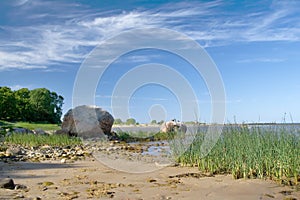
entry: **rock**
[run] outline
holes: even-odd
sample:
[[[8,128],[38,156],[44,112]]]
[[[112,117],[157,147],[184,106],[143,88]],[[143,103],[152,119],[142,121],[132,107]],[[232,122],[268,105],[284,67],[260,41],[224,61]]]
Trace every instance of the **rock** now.
[[[160,126],[160,131],[164,133],[170,132],[174,131],[174,127],[176,126],[176,122],[173,120],[163,123],[161,127]]]
[[[160,129],[160,131],[164,133],[171,132],[175,131],[178,132],[186,133],[187,129],[187,126],[181,122],[176,122],[176,121],[174,118],[173,120],[163,123]]]
[[[99,107],[82,105],[84,106],[79,106],[69,110],[65,115],[63,119],[62,130],[56,133],[66,133],[71,136],[76,136],[85,138],[102,137],[111,136],[111,130],[114,120],[113,116],[108,112]]]
[[[30,133],[34,133],[30,130],[25,128],[13,128],[11,131],[12,133],[25,134]]]
[[[28,192],[29,190],[27,187],[27,186],[19,184],[15,184],[15,188],[13,189],[18,190],[23,190]]]
[[[26,197],[22,194],[18,194],[13,198],[16,199],[22,199]]]
[[[9,147],[6,151],[6,155],[10,155],[9,156],[22,154],[22,150],[18,147]]]
[[[33,133],[39,135],[47,135],[47,133],[42,129],[38,128],[38,129],[33,130]]]
[[[13,179],[7,178],[3,178],[5,179],[0,179],[0,188],[10,189],[14,189],[15,187],[15,185]]]

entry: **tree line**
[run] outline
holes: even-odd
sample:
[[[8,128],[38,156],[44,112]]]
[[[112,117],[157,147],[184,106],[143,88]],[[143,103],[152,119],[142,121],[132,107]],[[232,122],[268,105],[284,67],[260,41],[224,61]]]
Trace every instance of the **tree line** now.
[[[45,88],[41,88],[30,90],[28,88],[24,88],[14,91],[8,87],[0,87],[0,120],[13,121],[38,122],[53,123],[60,123],[61,121],[60,119],[62,115],[62,107],[64,98],[56,93],[57,92],[52,92]]]
[[[133,118],[130,118],[123,122],[120,118],[118,118],[114,120],[114,124],[117,125],[137,125],[140,123],[138,122]],[[149,123],[151,124],[155,124],[160,125],[164,123],[164,120],[159,121],[153,120]]]

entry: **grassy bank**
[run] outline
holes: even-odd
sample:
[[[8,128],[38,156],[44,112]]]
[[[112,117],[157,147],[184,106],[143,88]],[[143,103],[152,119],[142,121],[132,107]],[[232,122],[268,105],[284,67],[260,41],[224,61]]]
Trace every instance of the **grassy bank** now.
[[[265,130],[257,128],[251,131],[247,128],[236,129],[236,128],[228,129],[224,131],[221,137],[211,151],[206,157],[200,158],[200,148],[204,138],[204,134],[198,133],[192,145],[182,155],[175,155],[178,162],[184,165],[198,166],[199,170],[209,172],[215,174],[230,173],[235,178],[268,178],[290,185],[299,184],[300,178],[300,138],[299,134],[291,133],[285,130],[277,131]],[[171,148],[181,148],[178,146],[171,146]]]
[[[175,134],[175,132],[164,133],[160,132],[156,133],[156,132],[149,133],[139,131],[141,132],[132,132],[134,133],[126,132],[118,132],[117,135],[119,139],[119,140],[127,142],[145,142],[154,141],[169,140],[173,138]]]
[[[47,131],[53,131],[58,130],[60,129],[60,125],[56,124],[52,124],[36,123],[20,122],[18,122],[13,124],[14,127],[19,127],[26,128],[30,130],[41,129]]]
[[[60,129],[60,125],[56,124],[39,123],[21,122],[14,122],[16,123],[4,121],[0,120],[0,127],[5,128],[3,129],[21,128],[25,128],[30,130],[41,129],[45,130],[46,131],[53,131],[58,130]]]
[[[55,134],[53,135],[43,135],[25,134],[12,134],[10,135],[5,137],[5,143],[8,144],[17,144],[19,145],[31,147],[35,147],[47,145],[52,146],[65,146],[76,145],[81,144],[81,140],[79,138],[71,137],[62,134],[62,135]]]

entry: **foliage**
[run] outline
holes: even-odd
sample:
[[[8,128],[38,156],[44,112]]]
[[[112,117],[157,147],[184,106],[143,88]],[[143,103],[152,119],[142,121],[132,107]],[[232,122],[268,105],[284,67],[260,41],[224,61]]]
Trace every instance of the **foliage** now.
[[[129,133],[125,132],[121,132],[119,133],[118,134],[118,138],[122,141],[128,141],[133,139],[131,135]]]
[[[126,124],[129,125],[135,125],[136,124],[136,120],[134,118],[130,118],[126,120]]]
[[[159,132],[158,133],[154,132],[145,132],[141,131],[137,132],[126,132],[120,131],[122,132],[117,132],[118,137],[121,141],[130,142],[141,142],[154,141],[169,140],[173,139],[176,133],[174,132],[165,133]]]
[[[8,144],[16,144],[24,146],[34,147],[46,145],[53,146],[60,146],[77,145],[81,144],[81,140],[80,139],[75,137],[71,137],[67,135],[62,134],[46,135],[23,134],[22,134],[17,133],[19,134],[12,134],[8,136],[5,137],[5,142]]]
[[[13,91],[8,87],[0,87],[0,119],[11,120],[15,119],[16,115],[16,99]]]
[[[157,123],[160,125],[162,125],[164,122],[164,120],[162,120]]]
[[[153,124],[157,124],[157,121],[155,120],[153,120],[149,123]]]
[[[225,129],[222,136],[207,156],[201,158],[201,146],[204,140],[205,133],[198,133],[194,141],[190,147],[180,154],[175,155],[178,162],[184,165],[190,165],[197,166],[201,171],[205,171],[213,173],[231,173],[234,178],[268,178],[292,185],[293,184],[298,184],[300,180],[300,135],[296,133],[291,133],[287,130],[275,131],[262,130],[258,128],[249,130],[246,126],[238,129],[234,128]],[[180,144],[175,145],[170,148],[177,150],[181,148]]]
[[[30,96],[30,90],[26,88],[22,88],[14,92],[16,100],[16,111],[17,115],[16,116],[16,120],[21,121],[28,121],[31,119],[31,115],[34,113],[31,111]]]
[[[9,87],[0,87],[0,119],[8,121],[24,121],[39,122],[56,123],[60,123],[60,119],[62,114],[62,107],[64,98],[54,92],[52,92],[45,88],[40,88],[32,90],[25,88],[20,89],[16,91],[12,91]]]
[[[121,119],[118,118],[114,120],[114,124],[119,125],[123,123]]]

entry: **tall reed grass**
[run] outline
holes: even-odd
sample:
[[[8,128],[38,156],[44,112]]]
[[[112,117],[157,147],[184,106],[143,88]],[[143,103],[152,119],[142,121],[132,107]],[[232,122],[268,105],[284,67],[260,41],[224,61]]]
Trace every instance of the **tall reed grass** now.
[[[78,145],[82,143],[80,139],[79,138],[71,137],[67,135],[62,134],[46,135],[25,134],[16,133],[5,137],[5,143],[10,144],[16,144],[24,146],[33,147],[41,146],[45,145],[54,146],[61,146]]]
[[[230,173],[235,178],[268,178],[290,185],[297,185],[300,181],[300,134],[296,132],[291,133],[290,131],[284,129],[280,130],[262,129],[257,127],[252,129],[245,127],[225,127],[223,131],[222,135],[208,155],[202,158],[199,156],[201,155],[200,148],[204,140],[205,133],[197,133],[193,142],[185,152],[175,155],[176,160],[183,165],[188,165],[197,166],[199,170],[217,174]],[[171,149],[181,149],[177,142],[176,145],[171,145]]]

